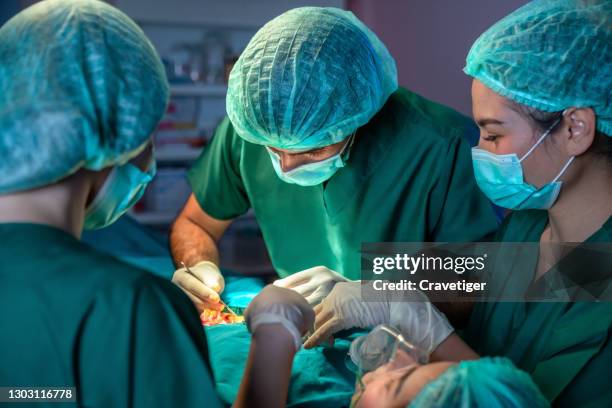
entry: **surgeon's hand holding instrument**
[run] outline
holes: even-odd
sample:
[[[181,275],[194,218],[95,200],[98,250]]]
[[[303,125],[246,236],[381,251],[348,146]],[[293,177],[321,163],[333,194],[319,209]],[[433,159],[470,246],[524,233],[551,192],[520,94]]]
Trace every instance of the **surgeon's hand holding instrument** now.
[[[219,294],[223,291],[225,284],[224,279],[217,265],[209,261],[202,261],[188,267],[184,262],[181,262],[182,267],[175,271],[171,281],[181,288],[192,301],[200,312],[207,308],[216,310],[220,310],[226,307],[221,301]]]

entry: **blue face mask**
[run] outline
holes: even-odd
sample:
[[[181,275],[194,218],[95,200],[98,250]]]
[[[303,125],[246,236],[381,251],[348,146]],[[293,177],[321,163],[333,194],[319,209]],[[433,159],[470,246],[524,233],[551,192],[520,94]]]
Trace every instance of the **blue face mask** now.
[[[501,207],[514,210],[533,209],[549,209],[555,202],[560,192],[562,184],[559,180],[574,159],[572,156],[552,181],[539,188],[525,182],[521,164],[550,133],[555,126],[559,123],[560,119],[547,130],[527,153],[520,160],[516,154],[497,155],[476,147],[472,148],[472,157],[475,176],[477,183],[482,191],[492,202]]]
[[[340,152],[333,156],[321,161],[305,164],[286,172],[282,170],[279,155],[271,150],[270,148],[266,147],[271,159],[273,167],[279,178],[285,182],[302,186],[312,186],[320,184],[328,180],[341,168],[345,166],[347,158],[342,158],[345,152],[349,153],[354,140],[355,133],[349,137],[347,142]]]
[[[99,229],[107,226],[113,223],[137,202],[143,195],[146,187],[153,178],[156,171],[155,161],[153,159],[146,172],[144,172],[137,167],[129,162],[121,166],[117,166],[112,169],[105,181],[103,186],[92,202],[86,209],[84,225],[84,229],[88,230]]]

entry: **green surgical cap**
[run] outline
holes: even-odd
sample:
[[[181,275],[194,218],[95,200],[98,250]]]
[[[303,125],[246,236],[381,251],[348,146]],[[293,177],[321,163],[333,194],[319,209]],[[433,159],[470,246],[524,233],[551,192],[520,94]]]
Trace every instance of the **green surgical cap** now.
[[[227,113],[237,133],[248,142],[288,149],[309,149],[336,143],[348,137],[359,127],[368,122],[397,88],[397,72],[395,62],[382,42],[350,12],[332,8],[305,7],[291,10],[270,21],[255,34],[233,68],[230,76],[227,100]]]
[[[168,87],[163,66],[153,47],[138,26],[119,10],[97,0],[47,0],[36,4],[15,16],[0,28],[0,167],[0,194],[39,187],[59,181],[81,168],[96,170],[124,163],[143,149],[165,110],[168,96]]]
[[[597,129],[609,136],[612,136],[612,0],[535,0],[522,7],[495,24],[479,37],[470,50],[464,71],[497,93],[514,101],[544,111],[561,111],[570,107],[591,107],[597,116]]]
[[[505,358],[482,358],[478,360],[465,361],[451,367],[439,377],[424,387],[408,407],[453,408],[491,407],[515,407],[519,408],[528,407],[532,408],[549,407],[549,403],[541,393],[528,374],[516,368],[511,361]]]

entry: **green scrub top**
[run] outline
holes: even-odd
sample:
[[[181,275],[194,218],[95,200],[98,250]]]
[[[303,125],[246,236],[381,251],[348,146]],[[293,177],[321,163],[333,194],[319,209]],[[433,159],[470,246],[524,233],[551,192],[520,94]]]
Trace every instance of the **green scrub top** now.
[[[197,313],[188,299],[171,283],[95,250],[63,231],[48,226],[29,224],[0,224],[0,362],[0,385],[20,387],[76,387],[78,406],[99,407],[213,407],[220,406],[213,387],[204,333]]]
[[[489,203],[475,184],[468,141],[478,138],[478,131],[472,121],[450,109],[427,100],[403,88],[392,95],[370,122],[358,129],[347,164],[324,184],[308,187],[283,182],[275,173],[268,153],[264,146],[249,143],[239,137],[227,117],[219,126],[211,143],[191,169],[189,179],[196,199],[203,210],[213,217],[222,220],[234,219],[253,208],[274,267],[281,277],[318,265],[323,265],[340,273],[350,279],[360,279],[360,245],[365,242],[478,241],[497,230],[496,219]]]
[[[497,303],[476,303],[464,337],[467,343],[483,356],[498,355],[509,357],[520,368],[530,373],[545,396],[557,406],[569,407],[582,406],[602,407],[612,405],[612,389],[609,384],[612,364],[612,302],[593,303],[583,302],[497,302]],[[547,210],[527,210],[513,213],[507,217],[498,233],[497,240],[505,242],[538,242],[548,222]],[[605,243],[612,242],[612,217],[586,242]]]

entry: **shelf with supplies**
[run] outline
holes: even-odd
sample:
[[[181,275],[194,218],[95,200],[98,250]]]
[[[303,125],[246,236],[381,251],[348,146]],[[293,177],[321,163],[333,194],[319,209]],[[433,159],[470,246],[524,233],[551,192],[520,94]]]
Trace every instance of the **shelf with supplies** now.
[[[146,225],[163,226],[172,224],[178,215],[178,212],[174,211],[130,211],[129,215],[139,222]],[[250,209],[247,213],[236,219],[234,228],[244,228],[250,225],[255,225],[256,221],[254,210]]]
[[[183,97],[208,97],[225,98],[227,91],[227,85],[213,85],[190,83],[183,83],[181,84],[170,84],[170,92],[172,96]]]
[[[186,24],[145,18],[141,16],[136,19],[160,55],[169,85],[170,97],[166,111],[154,134],[155,155],[157,164],[157,174],[148,187],[137,207],[131,214],[138,221],[156,229],[167,230],[179,213],[192,192],[188,177],[188,172],[212,138],[218,125],[226,117],[225,104],[229,74],[233,65],[255,31],[255,27],[243,27],[202,23]],[[148,9],[149,0],[141,2],[143,9]]]
[[[135,212],[133,211],[129,213],[134,219],[142,224],[146,225],[161,226],[170,225],[178,215],[176,212],[166,211],[151,211]]]
[[[171,148],[163,147],[156,150],[155,155],[156,160],[159,164],[176,163],[180,163],[189,164],[195,161],[199,157],[202,152],[203,148]]]

